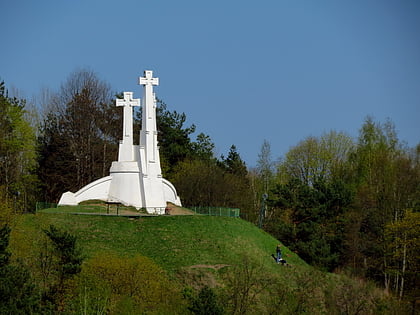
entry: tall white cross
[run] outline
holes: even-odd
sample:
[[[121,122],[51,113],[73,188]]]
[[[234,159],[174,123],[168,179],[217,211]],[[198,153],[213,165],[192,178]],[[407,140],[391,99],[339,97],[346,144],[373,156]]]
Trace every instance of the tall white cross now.
[[[153,92],[153,86],[159,85],[159,78],[153,78],[153,71],[147,70],[144,73],[144,77],[139,77],[139,84],[143,86],[142,111],[142,126],[140,134],[140,146],[144,146],[146,155],[146,161],[155,163],[157,161],[159,154],[158,155],[157,135],[156,112],[156,105],[155,96]]]
[[[133,144],[133,106],[140,106],[140,99],[133,99],[133,92],[124,92],[124,99],[116,99],[116,106],[124,106],[123,117],[123,143],[129,144]]]
[[[139,80],[139,85],[159,85],[159,78],[153,78],[153,71],[147,70],[145,71],[144,72],[144,77],[140,77]]]
[[[153,91],[153,86],[159,85],[159,78],[153,78],[153,71],[147,70],[144,73],[144,77],[139,77],[139,84],[144,86],[143,101],[143,117],[151,120],[153,116],[154,100],[155,99]],[[146,120],[145,123],[146,130],[151,131],[153,128]]]

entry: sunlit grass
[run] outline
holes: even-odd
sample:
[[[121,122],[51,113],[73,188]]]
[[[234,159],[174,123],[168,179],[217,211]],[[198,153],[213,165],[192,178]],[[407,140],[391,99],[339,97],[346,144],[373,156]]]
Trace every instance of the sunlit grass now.
[[[77,236],[79,244],[87,258],[103,252],[113,252],[119,255],[128,256],[139,254],[149,257],[168,271],[173,272],[183,267],[202,264],[223,264],[230,265],[240,263],[244,255],[252,256],[266,264],[268,268],[279,268],[271,257],[278,241],[266,233],[250,223],[238,218],[199,216],[166,216],[131,218],[125,217],[64,214],[48,213],[55,209],[49,209],[34,215],[24,215],[17,226],[16,235],[22,232],[37,236],[40,229],[46,229],[51,223],[59,228],[64,229]],[[291,265],[306,265],[299,257],[285,248],[284,253]]]

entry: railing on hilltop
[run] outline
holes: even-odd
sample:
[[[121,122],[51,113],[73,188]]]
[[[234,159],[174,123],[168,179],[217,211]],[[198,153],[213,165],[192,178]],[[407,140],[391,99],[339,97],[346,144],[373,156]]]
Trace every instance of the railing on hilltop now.
[[[92,205],[87,205],[81,204],[71,207],[71,210],[67,209],[65,212],[77,213],[80,212],[86,213],[107,214],[114,214],[118,215],[124,213],[127,209],[132,211],[130,213],[140,213],[147,214],[145,209],[141,209],[141,211],[137,211],[132,207],[126,207],[117,203],[105,203],[101,204],[100,203]],[[191,206],[186,208],[198,214],[212,216],[236,217],[239,218],[240,216],[240,209],[236,208],[217,207],[201,206]],[[56,203],[40,202],[36,202],[36,211],[53,208],[59,208]],[[161,209],[155,209],[157,213],[163,213],[163,208]],[[60,209],[52,210],[55,213],[59,212],[61,213]]]
[[[56,203],[42,202],[36,202],[36,211],[37,211],[50,208],[57,208],[57,204]]]
[[[235,217],[239,217],[240,215],[240,209],[236,208],[217,207],[213,207],[199,206],[201,207],[195,206],[186,207],[198,214],[213,216],[218,216]]]
[[[132,207],[125,206],[119,203],[111,202],[106,202],[98,201],[91,203],[87,204],[83,204],[74,205],[67,207],[63,207],[58,205],[54,203],[42,202],[36,202],[36,211],[40,211],[46,209],[52,209],[46,211],[53,213],[76,213],[108,215],[119,215],[142,214],[146,214],[146,209],[142,208],[140,211]],[[164,212],[164,208],[154,208],[149,212]]]

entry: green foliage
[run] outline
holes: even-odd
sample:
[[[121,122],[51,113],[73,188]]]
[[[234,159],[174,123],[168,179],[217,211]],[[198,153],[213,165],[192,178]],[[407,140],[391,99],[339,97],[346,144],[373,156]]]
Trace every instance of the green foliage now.
[[[74,302],[73,309],[76,313],[92,312],[99,312],[114,314],[175,314],[184,312],[182,297],[178,289],[173,282],[171,282],[163,270],[147,257],[136,255],[133,257],[120,257],[115,255],[103,253],[88,260],[84,266],[82,272],[79,276],[77,282],[77,288],[74,294],[79,297],[73,301],[82,301],[82,303]]]
[[[49,230],[44,230],[44,232],[49,238],[52,242],[55,250],[55,252],[59,259],[59,269],[60,279],[64,280],[69,278],[81,271],[81,266],[83,259],[80,249],[76,245],[77,236],[72,235],[68,232],[57,229],[54,225],[50,225]]]
[[[219,300],[215,290],[207,286],[205,286],[199,291],[198,295],[192,298],[191,305],[188,309],[194,314],[199,315],[220,315],[224,314],[224,309]]]
[[[13,208],[13,200],[10,196],[6,190],[4,186],[0,186],[0,225],[2,225],[11,224],[13,220],[16,216],[17,214],[15,210]]]
[[[82,266],[82,272],[65,283],[65,289],[62,293],[61,300],[55,300],[59,310],[78,313],[89,312],[103,313],[112,308],[114,314],[136,314],[136,310],[148,304],[148,298],[136,300],[135,294],[149,294],[139,289],[143,276],[151,284],[150,293],[155,292],[155,297],[160,294],[159,283],[163,283],[166,288],[160,301],[173,301],[168,304],[160,305],[159,309],[171,309],[171,313],[185,313],[187,307],[179,295],[179,287],[187,285],[201,290],[205,285],[212,287],[218,299],[220,298],[227,312],[235,307],[233,301],[237,301],[237,310],[246,308],[248,313],[275,314],[286,314],[303,312],[309,310],[319,313],[333,313],[331,303],[326,301],[326,294],[339,284],[340,277],[315,271],[287,248],[283,246],[283,254],[291,267],[277,265],[271,257],[278,241],[260,229],[242,219],[200,216],[165,216],[144,218],[136,220],[120,217],[87,216],[60,214],[40,213],[36,215],[26,215],[20,219],[12,240],[14,245],[11,250],[19,247],[16,241],[28,243],[31,238],[20,238],[18,234],[36,235],[39,228],[53,224],[58,229],[67,229],[82,244],[83,254],[88,258]],[[167,270],[172,279],[177,279],[181,284],[165,284],[168,279],[160,268]],[[380,296],[379,292],[365,290],[365,295]],[[29,251],[38,251],[34,246],[29,246],[21,255]],[[191,292],[190,296],[198,296],[198,292]],[[154,280],[159,282],[155,287]]]
[[[269,204],[271,208],[266,219],[266,229],[283,241],[292,249],[297,251],[301,257],[312,264],[331,270],[338,267],[348,266],[354,274],[374,280],[384,285],[389,290],[400,292],[403,285],[415,286],[407,273],[402,277],[404,266],[401,251],[404,246],[398,246],[386,236],[386,230],[390,223],[397,224],[404,218],[405,209],[414,208],[418,202],[420,177],[419,150],[409,150],[399,142],[394,125],[389,121],[381,124],[368,117],[362,127],[357,144],[342,133],[330,132],[318,138],[310,137],[302,141],[288,152],[279,167],[278,184],[270,194]]]
[[[7,225],[5,225],[0,228],[0,268],[4,267],[4,266],[8,265],[10,256],[11,255],[7,250],[9,243],[10,227]]]
[[[96,179],[107,175],[111,162],[116,159],[116,155],[121,129],[121,116],[117,111],[108,85],[97,77],[92,71],[82,70],[71,73],[66,82],[62,85],[61,89],[51,100],[50,108],[41,125],[40,135],[38,139],[38,149],[40,153],[39,162],[40,166],[39,175],[44,185],[43,189],[45,201],[56,202],[61,193],[68,190],[75,191]]]
[[[43,183],[43,200],[52,201],[56,202],[63,191],[67,191],[71,189],[75,188],[74,179],[75,175],[74,168],[74,158],[70,150],[69,144],[61,127],[61,123],[55,115],[50,113],[45,119],[41,127],[41,134],[38,139],[39,161],[40,168],[39,172],[39,176]]]
[[[249,314],[262,312],[256,306],[260,294],[272,284],[273,279],[268,275],[267,271],[261,263],[256,258],[252,257],[252,258],[245,254],[241,256],[241,263],[234,266],[232,272],[227,274],[225,293],[226,291],[226,303],[230,314]]]
[[[353,149],[353,143],[350,137],[342,133],[331,131],[318,138],[314,137],[309,137],[300,142],[287,153],[284,160],[280,166],[281,177],[287,179],[298,179],[307,185],[311,185],[320,180],[327,180],[341,175],[340,173],[343,163],[347,161],[349,152]]]
[[[158,105],[156,110],[158,135],[158,139],[160,147],[160,154],[162,161],[164,176],[170,175],[174,166],[185,159],[191,157],[192,153],[192,147],[193,147],[190,136],[195,130],[195,124],[188,127],[185,126],[186,118],[186,114],[175,111],[169,111],[166,104],[161,100],[157,100]],[[140,111],[138,115],[142,115]]]
[[[331,309],[335,311],[338,314],[384,314],[388,313],[387,304],[391,304],[385,301],[384,295],[379,292],[375,291],[374,286],[360,279],[349,279],[343,278],[332,288],[330,297]]]
[[[40,297],[28,271],[25,267],[18,265],[14,266],[8,266],[0,267],[0,314],[35,314],[38,312],[39,308]]]
[[[39,307],[39,297],[35,286],[27,269],[20,265],[10,265],[9,260],[10,254],[7,250],[9,243],[10,228],[6,225],[1,227],[0,232],[0,314],[29,314],[36,313]]]
[[[300,256],[307,262],[328,270],[332,270],[338,266],[340,255],[342,251],[344,235],[343,214],[351,203],[353,198],[351,189],[340,181],[330,182],[321,181],[317,182],[311,187],[295,179],[284,185],[278,185],[276,189],[271,192],[269,203],[277,215],[272,218],[267,224],[267,230],[277,237],[293,250],[298,252]]]
[[[15,98],[10,98],[5,87],[4,82],[0,82],[0,175],[0,188],[6,192],[8,198],[14,198],[14,205],[15,211],[20,210],[19,212],[25,211],[34,205],[37,186],[37,180],[34,172],[37,165],[36,160],[35,130],[28,121],[25,116],[26,112],[25,107],[26,101]]]
[[[203,133],[199,133],[196,138],[196,141],[192,143],[192,149],[194,153],[195,158],[201,160],[211,160],[214,156],[214,151],[215,145],[212,141],[210,137],[211,136],[206,135]]]
[[[195,132],[196,128],[194,124],[186,126],[187,117],[185,113],[179,113],[176,111],[171,111],[167,108],[167,104],[161,100],[157,98],[157,105],[156,114],[158,134],[158,140],[160,148],[160,156],[162,168],[162,172],[164,176],[172,181],[176,167],[182,162],[195,159],[203,161],[207,161],[214,160],[214,144],[209,136],[203,133],[199,133],[196,137],[196,141],[192,140],[191,135]],[[136,112],[136,122],[140,126],[142,118],[142,111]]]
[[[80,249],[76,245],[77,237],[64,230],[61,230],[50,224],[49,230],[43,231],[52,243],[53,247],[52,251],[47,247],[39,253],[39,266],[43,279],[43,287],[42,304],[44,309],[48,309],[53,312],[62,312],[66,307],[67,302],[66,293],[72,286],[72,278],[81,271],[81,266],[83,259]]]
[[[310,313],[321,314],[325,312],[326,308],[324,304],[325,299],[323,290],[327,283],[328,279],[325,274],[313,269],[304,270],[297,275],[294,279],[289,276],[285,278],[294,284],[288,298],[288,302],[283,304],[283,311],[286,310],[285,314],[303,314]],[[286,280],[283,285],[290,284]]]
[[[271,151],[271,147],[270,143],[266,139],[262,144],[260,153],[258,154],[257,169],[258,174],[261,179],[263,183],[263,192],[267,192],[271,187],[274,176],[274,164],[272,160]]]
[[[236,175],[241,178],[246,178],[246,177],[248,173],[245,162],[241,159],[240,154],[238,153],[235,145],[231,145],[228,155],[225,159],[222,155],[222,164],[226,169],[229,173]]]
[[[418,236],[420,235],[420,213],[409,209],[405,212],[404,217],[400,220],[387,224],[385,228],[385,237],[387,241],[387,253],[388,263],[385,272],[392,278],[396,279],[396,291],[400,298],[405,295],[414,301],[417,297],[420,290],[416,282],[418,281],[418,272],[420,268],[420,240]]]
[[[399,278],[389,277],[385,271],[390,256],[386,249],[385,228],[387,224],[401,219],[404,215],[405,209],[412,208],[418,199],[420,172],[419,160],[405,148],[401,144],[397,138],[394,125],[389,121],[384,124],[374,122],[372,118],[368,117],[361,129],[357,148],[352,153],[349,165],[349,171],[356,188],[356,192],[354,205],[355,213],[359,219],[354,222],[354,226],[358,226],[358,234],[354,233],[350,234],[351,239],[348,243],[360,243],[356,253],[357,260],[353,263],[357,270],[362,271],[360,274],[385,284],[387,288],[398,287]]]
[[[177,188],[178,193],[182,198],[184,204],[194,206],[211,206],[230,207],[241,208],[241,213],[246,211],[249,206],[249,187],[247,178],[227,171],[214,160],[207,161],[197,160],[186,160],[178,164],[174,172],[172,182]]]

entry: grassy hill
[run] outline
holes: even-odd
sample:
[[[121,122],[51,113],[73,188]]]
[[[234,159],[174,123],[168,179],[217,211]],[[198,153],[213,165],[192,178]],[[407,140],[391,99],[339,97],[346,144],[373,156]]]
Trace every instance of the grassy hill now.
[[[29,248],[22,248],[22,244],[14,251],[26,252],[35,247],[36,237],[29,236],[35,236],[52,224],[59,228],[64,229],[77,236],[80,245],[84,254],[88,258],[102,252],[113,252],[117,254],[131,256],[135,254],[140,254],[150,258],[167,271],[174,272],[181,268],[196,265],[234,265],[239,263],[244,255],[254,257],[273,270],[278,268],[271,256],[274,252],[278,241],[249,222],[236,218],[203,216],[198,215],[143,217],[132,218],[128,217],[85,215],[78,215],[62,213],[48,213],[55,210],[48,210],[32,215],[26,215],[21,218],[13,232],[11,246],[17,243],[12,241],[30,237],[26,243]],[[290,264],[296,266],[308,266],[296,255],[284,247],[284,254]]]
[[[181,287],[190,287],[196,290],[207,286],[219,288],[224,300],[230,311],[244,313],[246,308],[260,314],[278,314],[279,306],[284,314],[310,312],[316,314],[337,313],[350,308],[366,310],[366,314],[374,314],[379,308],[385,314],[386,300],[381,292],[362,283],[339,275],[323,273],[308,265],[295,254],[283,246],[283,254],[291,267],[276,264],[272,256],[279,241],[247,221],[237,218],[204,216],[200,215],[132,216],[118,216],[83,214],[71,214],[75,208],[61,207],[58,214],[56,209],[47,209],[34,214],[23,215],[16,222],[12,228],[10,247],[14,260],[18,259],[29,265],[39,258],[40,249],[46,244],[42,230],[47,229],[51,225],[77,236],[78,243],[87,261],[94,257],[106,257],[110,254],[129,258],[139,254],[148,257],[168,273],[169,277]]]

